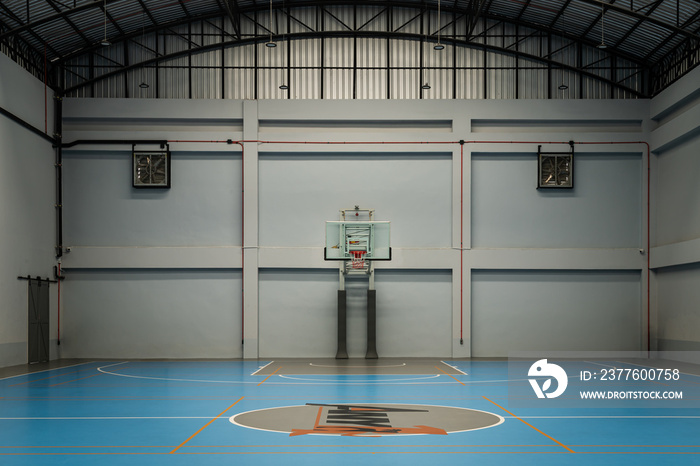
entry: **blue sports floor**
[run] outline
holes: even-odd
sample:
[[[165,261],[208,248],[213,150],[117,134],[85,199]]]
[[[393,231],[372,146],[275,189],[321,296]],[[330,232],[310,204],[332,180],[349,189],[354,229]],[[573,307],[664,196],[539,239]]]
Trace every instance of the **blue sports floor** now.
[[[509,367],[506,361],[459,360],[441,361],[379,359],[370,366],[363,360],[350,360],[341,364],[334,360],[218,361],[106,361],[92,362],[0,379],[0,465],[269,465],[371,465],[478,464],[483,465],[700,464],[700,411],[697,400],[686,399],[682,408],[609,407],[540,409],[516,407],[508,392]],[[491,427],[459,428],[481,416]],[[683,374],[686,385],[700,388],[700,376]]]

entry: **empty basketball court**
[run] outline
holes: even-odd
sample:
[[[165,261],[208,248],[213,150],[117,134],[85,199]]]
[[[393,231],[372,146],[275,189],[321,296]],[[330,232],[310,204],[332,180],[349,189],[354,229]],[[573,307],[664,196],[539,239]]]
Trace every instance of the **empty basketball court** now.
[[[666,463],[694,463],[700,451],[695,434],[700,420],[699,409],[524,409],[506,408],[508,371],[503,362],[482,360],[454,361],[390,358],[376,361],[323,359],[264,361],[112,361],[74,363],[62,368],[3,379],[3,460],[4,464],[126,464],[217,464],[232,461],[248,464],[358,464],[425,463],[429,461],[477,461],[483,464],[507,464],[515,460],[520,464],[655,464],[662,455]],[[687,384],[700,385],[700,376],[687,374]],[[595,368],[598,362],[581,362],[579,368]]]
[[[518,1],[332,2],[197,0],[79,0],[72,2],[5,1],[0,6],[0,233],[3,247],[0,292],[0,461],[3,465],[84,464],[425,464],[436,462],[499,464],[696,464],[700,453],[700,322],[696,303],[700,297],[699,87],[697,2]]]

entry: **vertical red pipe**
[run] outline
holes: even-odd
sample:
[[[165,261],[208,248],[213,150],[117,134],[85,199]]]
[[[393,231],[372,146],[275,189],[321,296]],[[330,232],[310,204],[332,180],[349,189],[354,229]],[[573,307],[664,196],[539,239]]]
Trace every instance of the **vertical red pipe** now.
[[[647,148],[647,251],[646,249],[647,257],[647,349],[649,353],[651,350],[650,323],[650,243],[650,221],[651,223],[650,212],[651,168],[650,146],[648,142],[644,142]]]
[[[460,345],[464,345],[463,336],[463,285],[464,287],[463,260],[464,247],[463,240],[464,216],[463,202],[464,204],[464,151],[463,153],[464,145],[464,141],[460,141]]]
[[[44,53],[44,80],[45,114],[45,134],[48,134],[47,115],[47,49],[45,44]]]
[[[58,270],[57,285],[58,289],[57,291],[58,295],[57,300],[57,345],[60,345],[60,316],[61,294],[61,265],[59,261],[58,266]]]
[[[244,146],[242,142],[236,142],[241,148],[241,344],[244,345],[245,341],[245,313],[244,306],[245,302],[244,279],[244,272],[245,268],[244,265],[245,257],[244,259],[245,245],[244,241],[245,231],[245,202],[244,195],[245,187],[244,164]]]

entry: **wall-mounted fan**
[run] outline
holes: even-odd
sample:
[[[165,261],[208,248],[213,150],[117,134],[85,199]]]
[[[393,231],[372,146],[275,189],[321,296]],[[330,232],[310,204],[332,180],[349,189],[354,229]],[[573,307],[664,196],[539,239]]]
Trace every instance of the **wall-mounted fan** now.
[[[170,151],[133,151],[132,160],[133,180],[132,184],[134,188],[171,188],[171,182]]]
[[[538,188],[573,188],[573,142],[570,142],[571,148],[571,152],[542,152],[541,146],[538,146]]]

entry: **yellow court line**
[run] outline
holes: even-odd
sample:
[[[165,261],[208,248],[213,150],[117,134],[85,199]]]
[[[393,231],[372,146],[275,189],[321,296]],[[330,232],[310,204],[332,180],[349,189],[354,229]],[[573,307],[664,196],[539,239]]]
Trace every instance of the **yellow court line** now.
[[[239,399],[214,418],[183,442],[170,452],[170,454],[174,454],[182,447],[195,437],[211,424],[222,416],[230,409],[234,406],[244,398],[242,395]]]
[[[457,379],[452,375],[439,368],[438,366],[434,366],[434,367],[442,372],[447,375],[454,379],[454,380],[458,382],[462,385],[465,386],[466,384],[461,381]]]
[[[260,382],[257,386],[259,386],[261,385],[273,375],[280,370],[282,366],[279,366],[274,372],[267,376],[264,380]]]
[[[532,425],[519,417],[493,401],[483,395],[483,398],[502,409],[514,417],[530,427],[551,440],[558,444],[567,450],[572,453],[577,453],[562,443]]]

